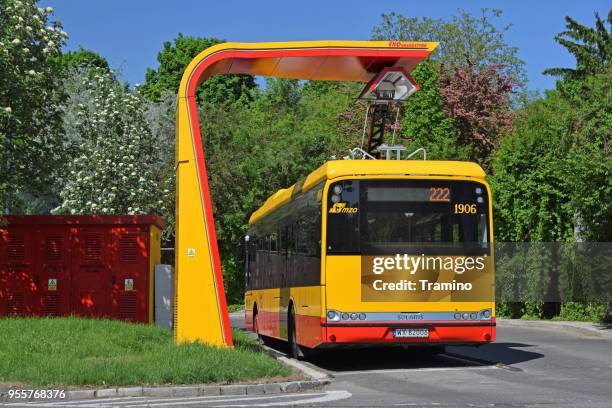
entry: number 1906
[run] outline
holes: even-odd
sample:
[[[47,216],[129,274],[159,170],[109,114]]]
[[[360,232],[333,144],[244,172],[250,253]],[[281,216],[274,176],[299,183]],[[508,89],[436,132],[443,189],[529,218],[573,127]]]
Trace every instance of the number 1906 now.
[[[454,213],[457,214],[476,214],[477,212],[476,204],[455,204],[454,207]]]

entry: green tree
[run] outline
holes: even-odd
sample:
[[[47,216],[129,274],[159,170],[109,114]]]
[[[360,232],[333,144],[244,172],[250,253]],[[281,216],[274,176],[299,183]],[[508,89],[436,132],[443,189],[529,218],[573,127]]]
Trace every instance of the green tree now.
[[[480,18],[461,10],[450,19],[408,18],[396,13],[382,14],[383,22],[373,29],[374,38],[407,41],[439,41],[440,45],[425,63],[421,63],[415,70],[415,76],[432,62],[437,63],[438,73],[429,68],[426,75],[419,78],[417,83],[429,81],[427,75],[431,75],[437,89],[428,84],[429,92],[418,91],[412,98],[415,102],[408,101],[408,106],[417,115],[402,125],[411,127],[410,120],[423,128],[427,128],[434,124],[448,126],[448,121],[440,122],[441,117],[450,118],[451,130],[438,129],[446,136],[429,136],[417,128],[410,129],[420,140],[421,144],[429,146],[433,157],[461,158],[479,162],[486,167],[492,153],[511,124],[511,105],[520,106],[519,99],[526,99],[526,78],[524,62],[517,57],[517,48],[508,45],[505,36],[510,26],[497,29],[502,11],[483,9]],[[430,125],[427,116],[420,116],[420,110],[428,110],[433,119]],[[422,137],[431,138],[426,142]]]
[[[266,91],[261,94],[262,102],[264,101],[269,104],[270,107],[274,107],[274,109],[280,109],[284,112],[288,112],[296,109],[302,96],[302,88],[298,80],[294,80],[282,78],[265,77]]]
[[[497,238],[502,241],[551,242],[610,242],[612,238],[612,158],[609,139],[612,132],[612,70],[609,64],[609,32],[596,14],[596,29],[591,29],[580,25],[567,16],[568,29],[555,38],[576,57],[576,68],[552,69],[545,73],[562,76],[556,90],[547,92],[543,99],[530,103],[516,114],[513,132],[503,140],[494,160],[494,174],[492,181]],[[519,273],[526,283],[523,293],[534,302],[526,307],[536,313],[549,317],[561,312],[565,318],[575,318],[576,313],[600,320],[611,308],[609,293],[610,280],[605,273],[609,266],[609,248],[607,255],[603,245],[592,244],[530,245],[527,251],[519,251],[500,269],[506,278],[503,283],[516,282],[517,273],[510,266],[518,260],[531,265]],[[562,298],[566,303],[562,306],[556,302],[542,303],[543,295],[553,299]],[[547,261],[536,265],[538,259]]]
[[[339,81],[305,81],[303,88],[303,94],[322,94],[337,90],[344,86],[347,84]]]
[[[512,134],[504,140],[494,160],[494,181],[498,239],[513,241],[563,241],[582,240],[608,242],[612,240],[610,221],[612,217],[612,193],[610,137],[612,133],[612,69],[608,67],[600,73],[580,78],[567,78],[558,82],[557,90],[548,92],[544,99],[533,102],[517,113]]]
[[[440,92],[439,75],[440,77],[439,65],[432,61],[423,61],[416,67],[412,73],[416,81],[421,87],[406,103],[404,108],[405,112],[401,123],[403,136],[408,140],[408,146],[412,151],[423,146],[426,150],[428,159],[441,160],[468,160],[470,156],[470,146],[459,144],[459,133],[453,126],[452,120],[445,112],[445,101]]]
[[[567,30],[562,32],[555,36],[555,40],[566,48],[576,59],[576,68],[553,68],[545,70],[543,74],[562,76],[571,79],[584,78],[589,75],[601,73],[609,66],[612,53],[612,9],[610,9],[606,21],[602,20],[597,12],[595,15],[595,28],[585,26],[568,16],[565,17]]]
[[[59,22],[51,20],[53,8],[37,8],[35,0],[0,0],[0,207],[11,212],[28,212],[44,210],[46,203],[45,197],[52,194],[50,187],[57,167],[62,159],[62,150],[57,148],[61,143],[61,104],[63,95],[60,87],[59,68],[52,57],[57,56],[67,37]]]
[[[525,66],[524,62],[518,57],[518,48],[508,45],[505,36],[511,26],[507,25],[499,30],[497,21],[502,17],[502,10],[482,9],[481,16],[475,16],[462,10],[448,20],[442,19],[407,17],[401,14],[392,12],[382,15],[382,22],[372,30],[374,39],[381,40],[420,41],[439,41],[440,45],[430,58],[438,62],[448,69],[458,66],[463,66],[468,60],[477,67],[494,66],[502,67],[502,73],[524,89],[527,81]]]
[[[65,71],[69,71],[74,68],[83,67],[96,67],[108,70],[110,69],[110,67],[107,60],[99,54],[94,51],[79,47],[79,49],[75,51],[70,51],[63,53],[55,58]]]
[[[159,52],[157,58],[159,65],[157,69],[147,69],[145,80],[142,91],[147,98],[158,101],[164,91],[171,91],[177,93],[184,72],[190,62],[201,52],[210,47],[224,41],[214,38],[204,38],[179,35],[171,42],[164,42],[163,50]],[[197,94],[198,104],[211,103],[215,104],[232,103],[242,99],[249,100],[256,85],[253,77],[246,75],[219,75],[206,80],[199,88]]]
[[[568,113],[569,103],[556,91],[550,91],[545,99],[530,104],[516,116],[513,133],[504,139],[493,162],[494,172],[492,182],[496,237],[497,241],[526,242],[562,242],[571,240],[573,236],[573,215],[569,208],[570,196],[568,189],[564,159],[568,153],[568,136],[571,132],[572,118]],[[556,303],[544,303],[544,299],[558,299],[560,295],[559,247],[539,244],[521,246],[508,260],[501,256],[496,260],[501,263],[499,279],[514,288],[520,284],[524,288],[512,298],[523,300],[512,304],[514,310],[521,309],[530,314],[541,314],[549,318],[558,313],[560,305]],[[522,270],[506,270],[505,266],[518,260]]]
[[[573,122],[570,113],[570,104],[556,91],[549,91],[545,99],[533,102],[517,113],[512,133],[504,139],[493,161],[494,176],[492,182],[494,201],[496,236],[498,241],[529,242],[527,241],[542,242],[565,241],[573,236],[573,216],[568,210],[569,197],[567,189],[563,161],[568,152],[568,141],[566,136],[570,134]]]
[[[568,81],[568,83],[560,83],[560,92],[567,101],[573,114],[572,131],[568,139],[571,144],[564,162],[565,178],[570,199],[569,210],[574,216],[575,239],[583,241],[612,242],[612,169],[612,150],[610,140],[612,133],[612,67],[608,67],[604,72],[590,76],[581,81]]]

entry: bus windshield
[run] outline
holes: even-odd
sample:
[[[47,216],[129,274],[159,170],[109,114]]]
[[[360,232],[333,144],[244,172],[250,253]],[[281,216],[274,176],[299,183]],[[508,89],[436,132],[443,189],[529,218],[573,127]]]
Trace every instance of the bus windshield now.
[[[412,253],[481,254],[489,251],[489,200],[485,186],[477,182],[444,180],[371,180],[345,180],[331,184],[328,192],[327,227],[327,253],[337,253],[370,255],[396,253]]]

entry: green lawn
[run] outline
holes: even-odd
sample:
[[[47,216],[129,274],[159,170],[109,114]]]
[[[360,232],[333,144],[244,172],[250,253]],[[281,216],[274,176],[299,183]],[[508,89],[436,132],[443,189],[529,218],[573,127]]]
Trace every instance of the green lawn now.
[[[243,310],[244,310],[244,304],[230,304],[232,305],[228,305],[228,312],[230,313],[237,312]]]
[[[260,352],[253,341],[241,332],[234,331],[235,349],[223,349],[196,344],[174,345],[172,334],[169,330],[151,326],[106,320],[89,320],[74,318],[28,319],[0,319],[0,383],[21,383],[35,386],[58,385],[143,385],[166,384],[228,383],[291,375],[291,370],[264,353]]]

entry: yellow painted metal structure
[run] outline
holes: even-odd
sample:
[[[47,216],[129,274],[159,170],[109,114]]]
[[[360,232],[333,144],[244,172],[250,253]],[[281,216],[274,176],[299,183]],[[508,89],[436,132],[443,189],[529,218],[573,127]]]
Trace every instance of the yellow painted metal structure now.
[[[195,96],[196,88],[206,79],[219,74],[246,74],[310,80],[323,80],[367,82],[385,67],[401,67],[408,72],[435,49],[438,43],[429,42],[373,41],[307,41],[301,42],[243,43],[223,43],[206,49],[191,62],[184,73],[178,93],[176,143],[177,182],[176,195],[175,315],[174,322],[176,342],[199,341],[220,346],[227,345],[232,346],[232,342],[214,225],[212,204],[210,197]]]

